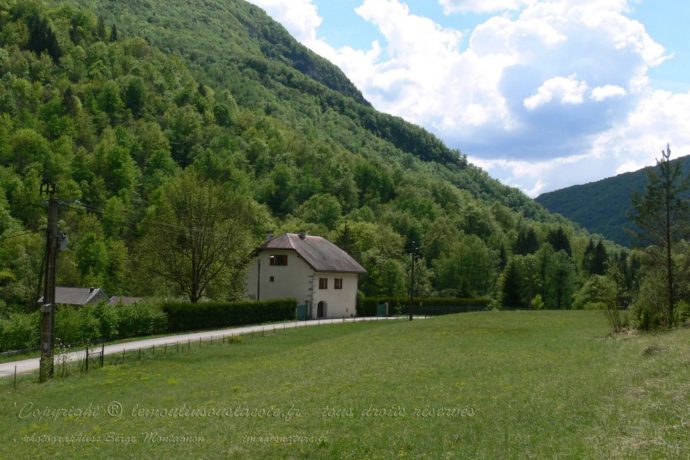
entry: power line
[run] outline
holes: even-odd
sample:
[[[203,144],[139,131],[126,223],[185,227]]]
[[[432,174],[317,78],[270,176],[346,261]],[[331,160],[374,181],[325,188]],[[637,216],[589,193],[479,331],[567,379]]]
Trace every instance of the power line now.
[[[8,235],[0,235],[0,241],[3,241],[23,236],[31,234],[36,234],[45,231],[45,229],[41,229],[39,230],[29,230]]]
[[[193,227],[171,224],[172,223],[146,219],[145,224],[185,231],[198,232],[208,232],[206,228]],[[60,202],[59,205],[69,207],[76,209],[85,209],[101,216],[103,216],[104,210],[99,208],[81,203]],[[127,220],[117,219],[112,219],[113,222],[128,225],[132,225],[142,223],[142,220],[138,220],[131,218]],[[222,236],[225,234],[214,232]]]

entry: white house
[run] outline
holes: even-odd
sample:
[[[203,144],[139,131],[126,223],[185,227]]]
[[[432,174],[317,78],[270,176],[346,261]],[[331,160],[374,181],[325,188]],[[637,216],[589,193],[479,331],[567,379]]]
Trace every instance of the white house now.
[[[359,274],[367,273],[365,269],[347,253],[329,241],[321,237],[311,235],[286,233],[280,236],[269,239],[254,252],[255,257],[251,263],[246,277],[246,293],[249,298],[261,300],[280,298],[295,298],[299,304],[306,305],[307,316],[314,318],[333,318],[356,316],[356,299]]]

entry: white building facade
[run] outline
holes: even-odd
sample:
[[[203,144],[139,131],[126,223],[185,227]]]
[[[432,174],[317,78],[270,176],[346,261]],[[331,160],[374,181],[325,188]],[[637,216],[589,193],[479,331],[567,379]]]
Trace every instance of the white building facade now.
[[[356,300],[359,274],[367,273],[365,269],[348,254],[329,241],[321,237],[302,234],[286,234],[270,239],[254,252],[255,257],[251,263],[246,277],[246,293],[249,298],[260,300],[283,298],[295,298],[298,303],[306,306],[307,317],[314,319],[319,318],[332,318],[351,317],[356,315]]]

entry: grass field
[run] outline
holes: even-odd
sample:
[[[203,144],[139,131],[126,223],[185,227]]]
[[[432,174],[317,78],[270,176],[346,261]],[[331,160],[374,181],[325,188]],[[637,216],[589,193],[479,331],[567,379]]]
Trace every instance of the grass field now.
[[[690,328],[663,334],[609,338],[605,319],[597,312],[489,312],[464,314],[413,321],[348,324],[291,330],[230,345],[219,344],[151,360],[106,367],[84,374],[77,374],[42,385],[24,382],[14,391],[7,381],[0,382],[0,424],[3,458],[195,458],[690,458]]]

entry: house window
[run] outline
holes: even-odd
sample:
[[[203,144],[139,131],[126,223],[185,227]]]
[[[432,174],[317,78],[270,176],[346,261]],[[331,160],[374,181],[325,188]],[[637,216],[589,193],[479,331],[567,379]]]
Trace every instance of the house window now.
[[[328,289],[328,278],[319,278],[319,289]]]
[[[274,276],[270,276],[270,282],[274,282]]]
[[[270,256],[270,265],[273,266],[287,266],[288,264],[288,256],[286,255],[274,255]]]
[[[343,279],[341,278],[335,278],[334,281],[334,289],[342,289],[343,287]]]

